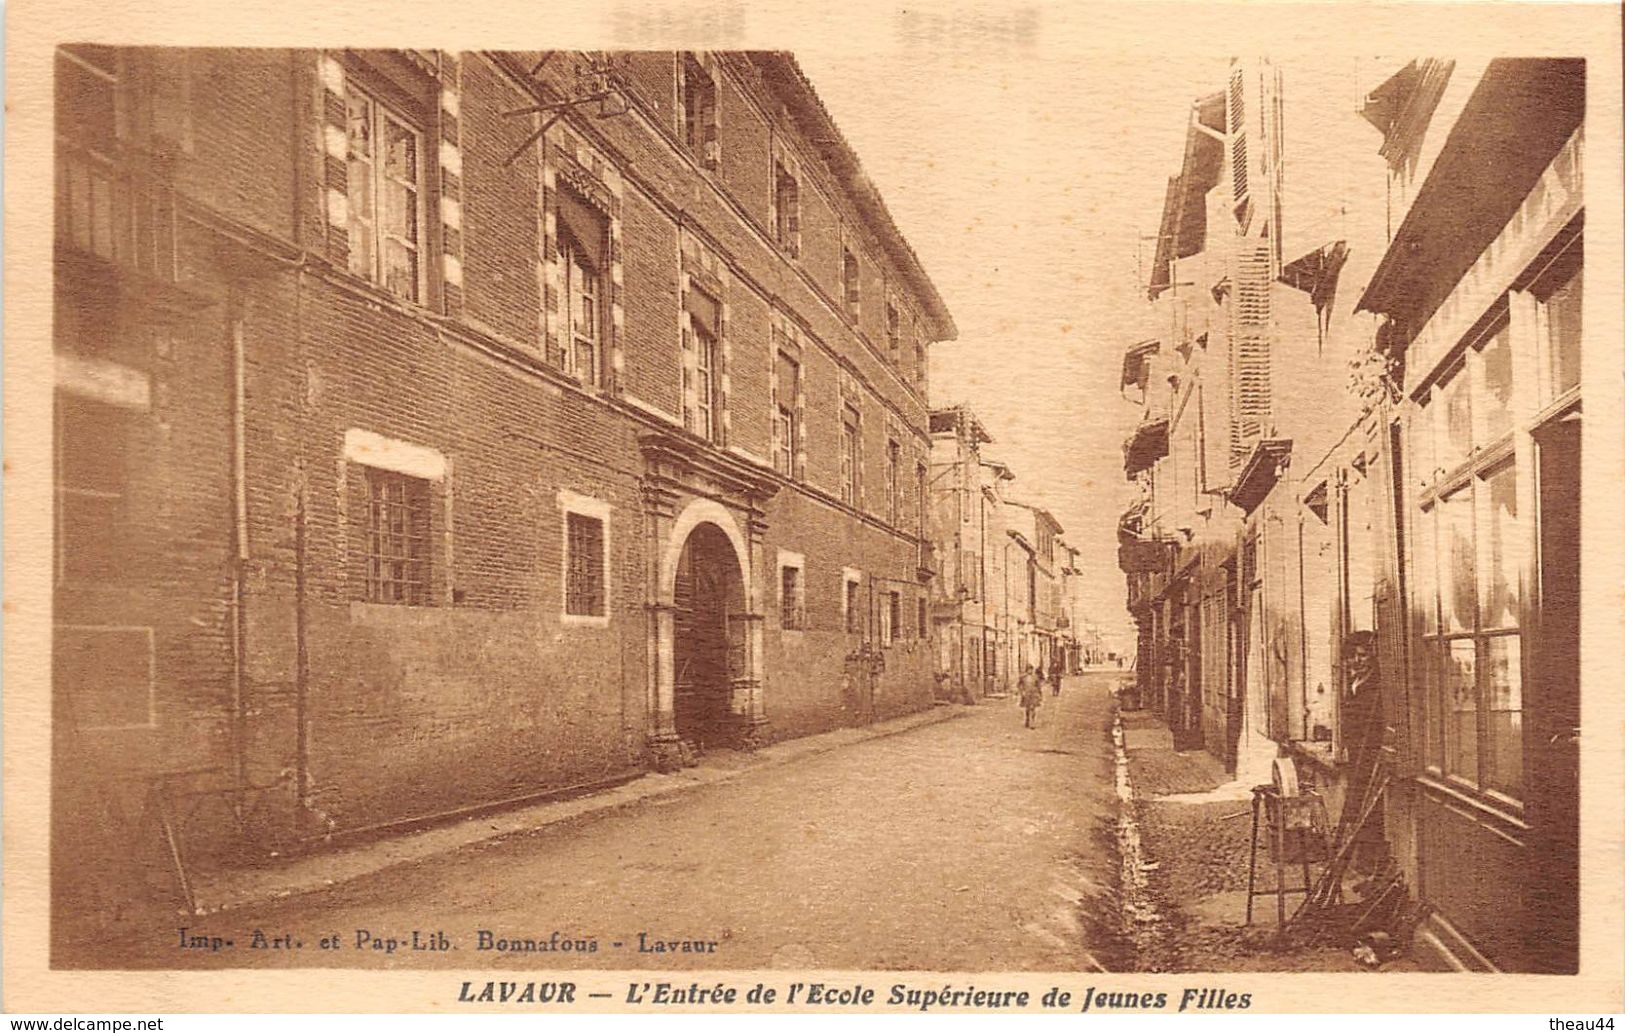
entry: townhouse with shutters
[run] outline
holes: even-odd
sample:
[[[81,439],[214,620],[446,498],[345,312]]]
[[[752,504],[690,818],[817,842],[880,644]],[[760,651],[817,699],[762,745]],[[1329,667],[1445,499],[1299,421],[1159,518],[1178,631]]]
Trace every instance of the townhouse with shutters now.
[[[1225,88],[1194,101],[1180,170],[1170,180],[1148,285],[1147,327],[1126,344],[1120,389],[1145,410],[1125,449],[1125,471],[1141,492],[1119,524],[1119,558],[1139,632],[1138,689],[1186,747],[1210,749],[1244,786],[1270,781],[1274,758],[1287,757],[1339,815],[1349,797],[1377,802],[1365,830],[1367,872],[1392,861],[1424,915],[1416,933],[1429,958],[1458,967],[1573,972],[1578,938],[1579,531],[1608,501],[1581,488],[1581,387],[1618,382],[1603,348],[1582,349],[1584,63],[1563,59],[1318,63],[1312,68],[1237,60]],[[1363,713],[1371,713],[1375,769],[1355,770]],[[1360,674],[1360,651],[1374,646],[1375,678]]]
[[[956,334],[943,302],[793,57],[782,53],[539,53],[61,48],[57,51],[55,768],[60,876],[86,890],[100,869],[70,870],[104,840],[137,836],[142,793],[172,805],[189,851],[225,846],[243,820],[294,841],[441,816],[685,764],[699,751],[800,736],[930,705],[927,346]]]

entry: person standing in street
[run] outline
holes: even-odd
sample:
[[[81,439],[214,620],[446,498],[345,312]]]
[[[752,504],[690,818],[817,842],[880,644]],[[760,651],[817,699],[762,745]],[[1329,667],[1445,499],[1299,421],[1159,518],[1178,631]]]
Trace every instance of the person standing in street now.
[[[1050,675],[1052,683],[1052,695],[1059,697],[1064,671],[1064,663],[1061,652],[1057,650],[1051,654]]]
[[[1029,663],[1018,681],[1019,698],[1025,715],[1025,727],[1030,729],[1035,727],[1035,713],[1042,701],[1042,686],[1033,666]]]

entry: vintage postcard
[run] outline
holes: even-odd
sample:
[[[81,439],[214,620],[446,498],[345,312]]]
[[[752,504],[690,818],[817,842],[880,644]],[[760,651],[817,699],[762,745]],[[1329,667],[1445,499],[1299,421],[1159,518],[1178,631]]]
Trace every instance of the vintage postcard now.
[[[6,168],[5,1002],[7,1011],[1268,1013],[1293,1011],[1620,1012],[1622,567],[1621,23],[1617,6],[1544,4],[795,4],[55,3],[10,7]]]

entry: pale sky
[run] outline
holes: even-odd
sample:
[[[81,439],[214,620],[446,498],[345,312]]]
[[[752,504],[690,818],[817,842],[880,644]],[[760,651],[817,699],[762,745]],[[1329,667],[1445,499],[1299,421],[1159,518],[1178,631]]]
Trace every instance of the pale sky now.
[[[1227,59],[1160,61],[1133,54],[1077,57],[1022,46],[1018,38],[1001,47],[915,47],[889,58],[881,75],[874,55],[797,49],[797,57],[934,281],[959,326],[960,340],[933,349],[930,387],[933,406],[968,403],[996,438],[988,452],[1013,466],[1015,496],[1051,509],[1080,553],[1089,618],[1109,632],[1127,628],[1123,577],[1116,567],[1116,522],[1132,493],[1123,476],[1121,445],[1140,413],[1117,393],[1122,348],[1138,338],[1150,237],[1156,233],[1167,179],[1178,172],[1190,104],[1224,85]]]

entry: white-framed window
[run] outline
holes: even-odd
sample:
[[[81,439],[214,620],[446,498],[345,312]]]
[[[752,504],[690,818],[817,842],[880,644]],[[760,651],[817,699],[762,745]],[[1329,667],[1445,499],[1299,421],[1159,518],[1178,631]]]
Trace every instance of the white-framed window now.
[[[361,467],[359,512],[354,514],[361,543],[361,566],[357,573],[360,599],[365,602],[409,606],[432,606],[440,594],[435,555],[437,494],[433,486],[445,479],[446,458],[436,450],[352,428],[344,436],[344,459]]]
[[[347,163],[349,271],[373,282],[406,301],[419,301],[423,276],[421,257],[425,176],[422,132],[395,110],[347,77],[345,83],[348,149]]]
[[[843,568],[842,577],[842,621],[846,634],[863,634],[865,630],[865,610],[862,604],[861,595],[862,572],[851,568]]]
[[[561,514],[562,546],[562,623],[569,625],[607,626],[611,610],[610,569],[610,526],[611,508],[608,502],[567,491],[560,491],[558,497]]]
[[[432,603],[432,492],[429,480],[389,470],[367,467],[365,473],[368,504],[367,511],[365,601],[410,606],[423,606]]]
[[[778,598],[781,630],[800,631],[806,627],[805,576],[805,558],[800,554],[780,550],[778,554],[779,584]]]

